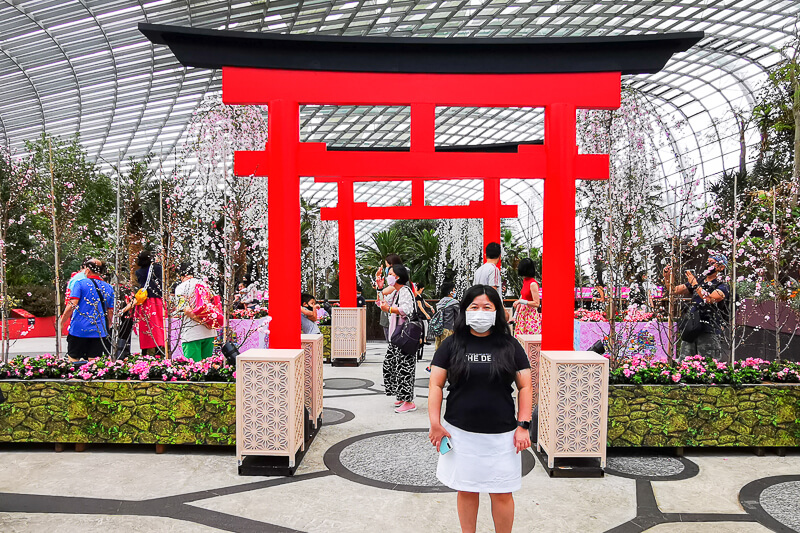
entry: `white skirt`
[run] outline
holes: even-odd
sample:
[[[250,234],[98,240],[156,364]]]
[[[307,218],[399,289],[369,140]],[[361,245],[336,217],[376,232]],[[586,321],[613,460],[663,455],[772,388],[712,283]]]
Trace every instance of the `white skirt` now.
[[[482,493],[509,493],[521,489],[522,459],[520,454],[516,453],[514,442],[514,431],[497,434],[469,433],[443,421],[443,425],[451,436],[452,451],[438,457],[437,477],[441,483],[454,490],[459,491]]]

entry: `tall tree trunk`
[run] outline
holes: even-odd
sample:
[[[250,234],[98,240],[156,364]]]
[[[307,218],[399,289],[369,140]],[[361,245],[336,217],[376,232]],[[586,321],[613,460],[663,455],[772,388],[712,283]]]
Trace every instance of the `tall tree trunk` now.
[[[0,223],[0,235],[2,235],[2,245],[0,245],[0,276],[2,276],[1,294],[2,300],[2,361],[7,362],[9,358],[10,346],[9,333],[10,335],[9,320],[8,285],[7,276],[7,255],[6,250],[7,234],[8,222],[7,209]]]
[[[61,315],[60,270],[60,235],[59,226],[57,222],[55,181],[52,154],[52,141],[48,139],[50,178],[51,208],[51,218],[53,230],[54,246],[55,309],[56,313],[56,349],[55,347],[56,358],[60,358],[61,346],[61,329],[59,323],[59,319]]]

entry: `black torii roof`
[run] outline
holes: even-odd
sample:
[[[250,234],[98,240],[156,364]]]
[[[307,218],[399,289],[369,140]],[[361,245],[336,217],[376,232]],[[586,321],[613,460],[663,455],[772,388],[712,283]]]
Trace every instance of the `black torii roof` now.
[[[139,29],[151,42],[168,46],[182,65],[201,68],[246,67],[297,70],[400,73],[503,74],[601,72],[620,72],[624,74],[654,73],[662,69],[673,54],[687,50],[703,38],[704,32],[666,33],[629,36],[565,38],[404,38],[313,35],[294,35],[206,29],[139,23]]]

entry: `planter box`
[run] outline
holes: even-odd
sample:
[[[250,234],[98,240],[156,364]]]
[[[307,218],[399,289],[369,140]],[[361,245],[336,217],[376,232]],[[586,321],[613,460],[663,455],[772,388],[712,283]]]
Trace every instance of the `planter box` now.
[[[366,353],[366,308],[362,307],[349,308],[336,307],[332,308],[332,342],[331,361],[347,361],[359,364],[364,360]]]
[[[0,405],[0,442],[83,443],[188,444],[217,445],[233,445],[235,441],[235,383],[107,381],[93,382],[54,380],[20,381],[0,381],[0,388],[6,397],[6,402]]]
[[[301,335],[301,343],[304,353],[304,364],[305,370],[304,384],[305,388],[304,395],[305,408],[308,414],[309,420],[315,429],[320,428],[323,405],[323,360],[322,356],[323,348],[323,334],[309,334],[307,335]]]
[[[615,322],[615,332],[619,342],[625,345],[625,351],[620,354],[626,356],[637,354],[643,355],[656,360],[666,360],[667,356],[668,338],[668,324],[664,322],[651,322]],[[609,322],[587,322],[574,320],[574,350],[579,351],[588,350],[594,343],[608,335],[610,327]]]
[[[533,335],[520,335],[516,337],[522,345],[531,366],[532,390],[533,399],[532,406],[534,408],[538,405],[539,395],[539,364],[541,349],[541,334],[535,334]]]
[[[265,350],[250,350],[238,356],[236,362],[236,453],[240,466],[244,456],[288,456],[289,467],[294,467],[296,454],[304,446],[304,402],[305,382],[304,353],[303,349],[269,349]]]
[[[608,387],[608,359],[593,352],[551,351],[541,351],[539,365],[539,408],[537,449],[547,452],[548,468],[553,468],[555,458],[600,458],[601,467],[605,466],[606,458]]]
[[[800,446],[800,385],[794,384],[769,385],[761,384],[740,387],[705,385],[671,386],[665,385],[642,386],[630,385],[610,385],[609,391],[608,444],[615,447],[680,447],[735,446],[783,447]]]

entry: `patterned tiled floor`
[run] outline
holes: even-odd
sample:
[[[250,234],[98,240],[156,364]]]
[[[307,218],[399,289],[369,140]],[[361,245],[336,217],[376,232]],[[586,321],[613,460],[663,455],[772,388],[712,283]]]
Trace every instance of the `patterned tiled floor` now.
[[[0,470],[0,532],[154,532],[294,532],[458,532],[455,495],[435,479],[436,453],[427,441],[426,366],[432,351],[417,368],[417,412],[396,415],[381,386],[381,364],[385,345],[369,343],[367,361],[358,368],[326,367],[324,425],[293,478],[238,477],[233,449],[176,447],[159,456],[151,448],[91,447],[85,452],[54,453],[51,448],[1,448],[4,468]],[[755,457],[751,452],[689,452],[686,456],[617,454],[610,458],[605,477],[588,479],[549,478],[531,452],[525,452],[523,487],[516,494],[515,532],[732,532],[794,531],[800,521],[800,455]],[[478,531],[493,531],[488,499],[482,496]]]

